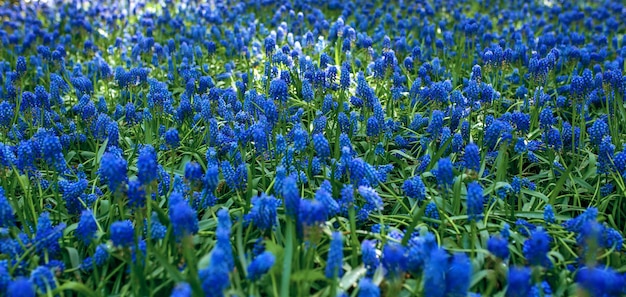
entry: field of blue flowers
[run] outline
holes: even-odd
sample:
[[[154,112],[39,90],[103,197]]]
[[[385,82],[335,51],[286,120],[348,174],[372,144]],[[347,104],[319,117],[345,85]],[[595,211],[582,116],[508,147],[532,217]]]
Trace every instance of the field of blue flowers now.
[[[310,296],[541,297],[554,296],[601,297],[626,296],[626,198],[626,6],[620,1],[441,1],[278,1],[266,0],[222,1],[166,0],[154,1],[20,0],[0,7],[0,296]]]

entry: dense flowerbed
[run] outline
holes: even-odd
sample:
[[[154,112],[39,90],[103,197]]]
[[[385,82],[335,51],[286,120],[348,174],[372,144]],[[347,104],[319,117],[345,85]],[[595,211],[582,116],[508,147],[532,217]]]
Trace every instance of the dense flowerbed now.
[[[623,235],[626,228],[626,120],[624,62],[626,55],[626,6],[617,1],[563,1],[430,1],[426,3],[374,1],[238,1],[198,4],[193,1],[140,2],[51,0],[46,3],[3,4],[0,8],[0,228],[0,295],[15,296],[420,296],[625,296],[626,259]]]

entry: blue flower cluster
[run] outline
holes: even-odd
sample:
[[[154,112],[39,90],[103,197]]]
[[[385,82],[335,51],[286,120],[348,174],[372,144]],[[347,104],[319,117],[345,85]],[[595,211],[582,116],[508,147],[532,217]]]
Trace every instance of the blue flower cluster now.
[[[626,108],[626,22],[626,5],[613,0],[579,2],[531,1],[399,1],[196,1],[188,0],[138,1],[20,0],[0,5],[0,177],[0,296],[70,295],[187,296],[275,295],[402,296],[551,296],[576,291],[589,296],[622,296],[626,294],[624,240],[626,213],[622,197],[626,194]]]

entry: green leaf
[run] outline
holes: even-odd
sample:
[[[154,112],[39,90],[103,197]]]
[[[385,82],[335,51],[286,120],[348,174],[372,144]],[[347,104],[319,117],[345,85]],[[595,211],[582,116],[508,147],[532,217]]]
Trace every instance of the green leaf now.
[[[300,282],[304,281],[308,282],[312,282],[325,279],[326,278],[324,274],[321,270],[303,270],[295,272],[291,276],[291,280],[293,281]]]
[[[157,249],[151,247],[151,251],[149,251],[149,254],[153,255],[162,266],[168,273],[169,278],[174,278],[175,282],[180,282],[184,279],[181,273],[177,268],[170,264],[170,260],[169,262]]]
[[[69,247],[65,247],[65,249],[68,253],[69,258],[70,260],[71,268],[77,268],[80,266],[81,260],[80,262],[80,257],[78,252],[75,248]]]
[[[64,291],[72,291],[78,293],[79,296],[87,296],[91,297],[91,296],[95,297],[99,296],[99,295],[85,285],[77,282],[71,281],[72,282],[67,282],[53,290],[51,293],[52,296],[55,296]]]
[[[361,265],[356,268],[345,273],[339,283],[339,287],[343,290],[346,290],[353,286],[355,286],[359,280],[367,271],[367,269],[363,266],[365,265]]]

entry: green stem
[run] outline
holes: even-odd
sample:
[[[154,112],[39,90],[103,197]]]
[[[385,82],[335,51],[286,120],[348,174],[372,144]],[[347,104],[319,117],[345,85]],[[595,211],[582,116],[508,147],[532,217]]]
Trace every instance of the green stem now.
[[[358,263],[358,257],[360,245],[357,237],[357,233],[355,213],[355,210],[352,206],[349,210],[350,231],[350,235],[352,248],[351,267],[357,267]]]
[[[294,223],[291,219],[287,218],[286,221],[286,242],[282,274],[280,296],[283,297],[289,297],[290,282],[292,259],[293,256],[294,240],[293,236],[294,232]]]

